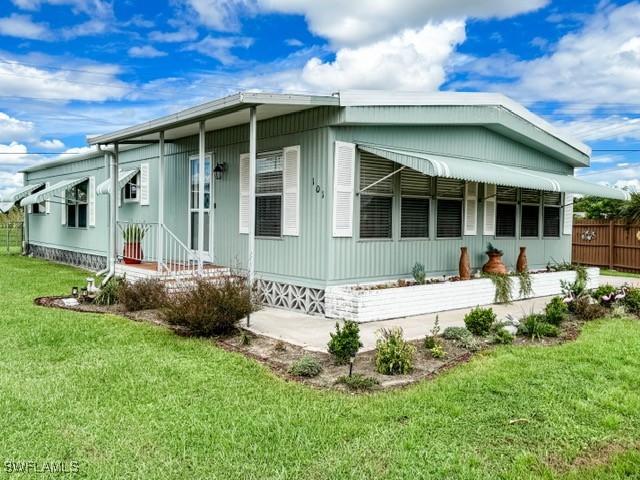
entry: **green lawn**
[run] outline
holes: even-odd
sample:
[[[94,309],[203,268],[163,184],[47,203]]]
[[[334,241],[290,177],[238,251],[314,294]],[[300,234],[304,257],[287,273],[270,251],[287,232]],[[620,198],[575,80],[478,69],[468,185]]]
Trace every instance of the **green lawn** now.
[[[66,293],[86,277],[86,272],[25,257],[0,255],[0,413],[0,449],[2,461],[78,462],[79,473],[72,478],[199,478],[248,479],[288,478],[305,479],[381,478],[486,479],[608,479],[640,477],[640,320],[602,320],[588,324],[579,340],[561,347],[500,348],[423,384],[393,392],[356,396],[315,390],[279,379],[259,363],[214,347],[210,341],[180,338],[161,328],[112,316],[89,315],[33,306],[35,296]],[[510,419],[528,419],[511,425]]]
[[[636,274],[627,272],[621,272],[614,270],[605,269],[601,269],[600,273],[602,274],[600,275],[610,276],[623,277],[640,278],[640,274]]]

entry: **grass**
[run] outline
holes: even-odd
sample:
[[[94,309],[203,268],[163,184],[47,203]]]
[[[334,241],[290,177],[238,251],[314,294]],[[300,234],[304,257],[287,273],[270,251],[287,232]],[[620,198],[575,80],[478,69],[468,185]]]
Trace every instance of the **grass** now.
[[[600,272],[601,275],[620,277],[625,277],[640,278],[640,274],[637,274],[625,272],[621,272],[614,270],[605,269],[601,269]]]
[[[601,320],[587,324],[580,340],[558,347],[500,347],[431,381],[401,390],[370,395],[351,395],[314,389],[280,379],[256,361],[216,348],[209,340],[180,338],[161,328],[108,315],[83,314],[33,306],[33,297],[66,293],[86,277],[86,272],[24,257],[0,256],[0,403],[4,421],[0,423],[1,461],[78,462],[78,478],[241,478],[245,479],[428,478],[478,479],[620,479],[640,476],[640,392],[636,385],[640,369],[640,322],[636,320]]]

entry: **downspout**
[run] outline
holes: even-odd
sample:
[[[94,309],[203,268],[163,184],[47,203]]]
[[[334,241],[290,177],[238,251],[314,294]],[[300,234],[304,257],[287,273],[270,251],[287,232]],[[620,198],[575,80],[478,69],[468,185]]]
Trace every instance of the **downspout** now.
[[[105,274],[110,271],[110,265],[111,251],[109,243],[107,246],[106,255],[107,260],[106,264],[106,268],[97,272],[95,276],[101,276]],[[102,145],[97,145],[98,151],[104,151],[104,157],[105,165],[106,169],[109,169],[110,156],[109,152],[103,150]],[[108,225],[110,229],[110,220]]]

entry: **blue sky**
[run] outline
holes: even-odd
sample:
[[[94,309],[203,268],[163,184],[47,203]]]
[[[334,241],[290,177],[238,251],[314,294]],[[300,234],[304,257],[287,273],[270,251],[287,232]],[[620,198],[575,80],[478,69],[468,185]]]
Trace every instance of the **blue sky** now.
[[[76,152],[86,148],[85,134],[109,132],[242,90],[327,94],[343,89],[382,89],[424,91],[487,91],[504,93],[593,148],[592,167],[576,173],[591,181],[623,186],[640,186],[640,144],[640,2],[517,0],[393,0],[159,0],[155,2],[88,0],[0,0],[0,194],[21,185],[20,168],[55,157],[58,152]]]

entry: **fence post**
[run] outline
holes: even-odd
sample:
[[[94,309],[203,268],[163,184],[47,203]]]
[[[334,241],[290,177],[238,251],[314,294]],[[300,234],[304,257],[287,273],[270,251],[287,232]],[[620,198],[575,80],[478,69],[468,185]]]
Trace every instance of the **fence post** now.
[[[615,251],[614,246],[614,233],[615,229],[614,220],[610,220],[609,225],[609,269],[612,270],[614,269],[614,255]]]

